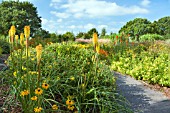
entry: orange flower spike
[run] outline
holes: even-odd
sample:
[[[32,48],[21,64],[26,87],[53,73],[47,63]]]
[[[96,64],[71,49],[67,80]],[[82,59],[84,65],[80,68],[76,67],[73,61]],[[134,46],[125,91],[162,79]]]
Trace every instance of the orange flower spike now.
[[[30,36],[30,26],[25,26],[24,29],[24,34],[26,38],[29,38]]]
[[[117,35],[116,37],[117,41],[119,37]]]

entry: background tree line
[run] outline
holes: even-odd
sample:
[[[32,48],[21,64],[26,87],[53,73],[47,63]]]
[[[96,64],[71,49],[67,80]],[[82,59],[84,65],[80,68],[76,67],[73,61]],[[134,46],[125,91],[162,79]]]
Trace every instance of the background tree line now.
[[[80,32],[74,36],[73,32],[69,32],[69,31],[63,34],[52,33],[48,33],[50,32],[43,29],[42,30],[41,23],[41,18],[38,14],[37,9],[33,4],[29,2],[9,1],[3,1],[0,5],[0,34],[3,35],[7,36],[8,35],[8,31],[11,25],[15,25],[17,30],[17,34],[19,35],[23,30],[24,26],[29,25],[30,25],[31,31],[31,37],[35,38],[36,37],[41,37],[42,39],[47,38],[51,38],[54,42],[69,41],[69,40],[73,41],[77,38],[89,39],[93,37],[92,36],[93,32],[96,32],[100,38],[106,38],[112,35],[112,32],[109,36],[105,34],[107,33],[105,28],[102,29],[101,34],[99,34],[96,28],[93,28],[86,32]],[[129,34],[132,36],[141,36],[145,34],[157,34],[165,36],[169,36],[170,32],[170,16],[166,16],[166,17],[161,18],[157,21],[151,22],[148,20],[144,18],[136,18],[126,23],[119,31],[120,34],[124,33],[125,34]]]

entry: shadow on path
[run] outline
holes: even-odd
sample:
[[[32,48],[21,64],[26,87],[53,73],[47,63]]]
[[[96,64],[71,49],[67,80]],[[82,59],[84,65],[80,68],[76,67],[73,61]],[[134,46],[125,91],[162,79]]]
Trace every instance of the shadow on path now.
[[[120,74],[116,72],[115,71],[114,75],[117,79],[116,84],[117,82],[117,88],[119,93],[121,94],[130,102],[132,110],[136,113],[170,113],[170,100],[160,92],[158,91],[156,91],[147,87],[140,81],[136,80],[129,76],[125,76]]]

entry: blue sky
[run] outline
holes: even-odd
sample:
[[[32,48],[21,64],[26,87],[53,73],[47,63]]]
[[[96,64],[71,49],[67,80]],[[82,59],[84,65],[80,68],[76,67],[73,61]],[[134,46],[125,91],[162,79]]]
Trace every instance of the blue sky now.
[[[22,1],[28,1],[34,4],[38,11],[39,16],[41,16],[42,24],[42,28],[47,30],[51,32],[56,32],[60,34],[67,32],[65,31],[70,31],[76,34],[79,32],[86,32],[92,28],[97,28],[100,34],[102,28],[106,28],[108,34],[111,32],[118,32],[119,29],[130,20],[134,20],[133,19],[138,17],[142,18],[146,18],[151,21],[157,20],[165,16],[170,16],[170,0],[19,0]]]

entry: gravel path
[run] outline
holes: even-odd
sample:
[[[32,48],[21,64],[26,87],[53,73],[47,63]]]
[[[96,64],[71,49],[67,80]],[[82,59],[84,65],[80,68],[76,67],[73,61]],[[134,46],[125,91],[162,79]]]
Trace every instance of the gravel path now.
[[[131,106],[132,110],[133,108],[134,113],[170,113],[170,100],[161,92],[148,88],[143,82],[139,81],[138,81],[134,79],[129,76],[125,76],[120,74],[116,72],[114,74],[117,79],[118,91],[130,102]]]

